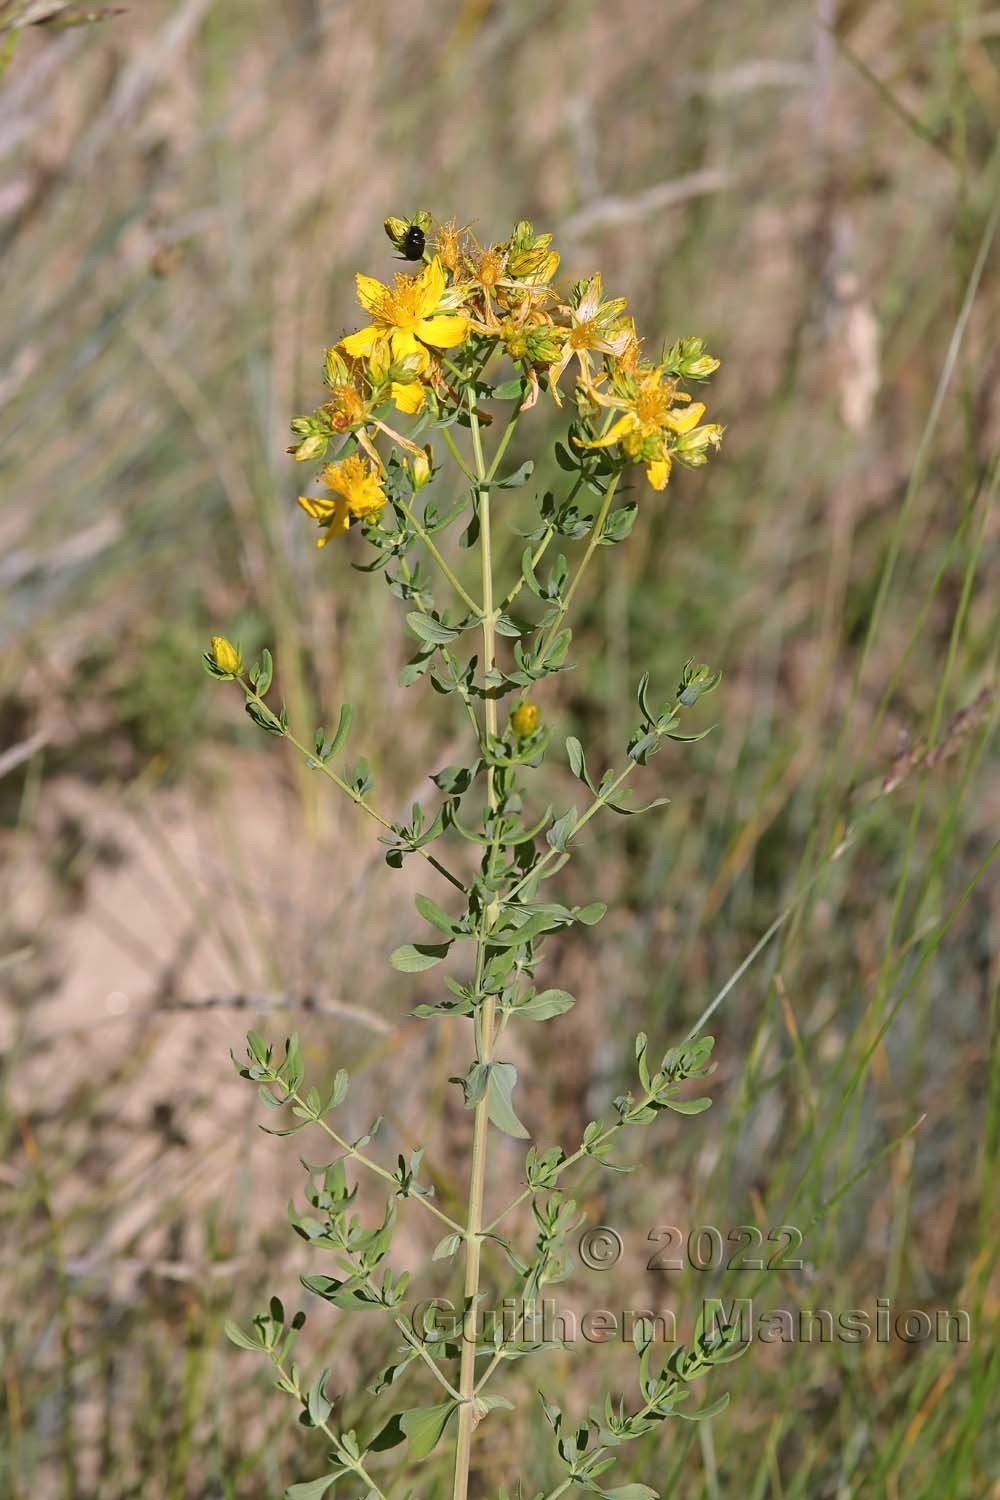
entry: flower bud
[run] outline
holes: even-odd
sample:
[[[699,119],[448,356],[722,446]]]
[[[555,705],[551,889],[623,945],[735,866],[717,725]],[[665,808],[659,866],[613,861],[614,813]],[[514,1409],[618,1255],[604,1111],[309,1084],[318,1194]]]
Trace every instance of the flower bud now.
[[[294,456],[297,462],[303,462],[323,457],[327,450],[329,439],[322,434],[314,432],[289,450]]]
[[[538,727],[539,717],[539,709],[535,704],[523,701],[515,706],[510,715],[510,724],[518,738],[526,738],[533,734]]]
[[[677,440],[676,455],[678,459],[689,467],[701,467],[707,462],[709,448],[718,449],[721,445],[724,429],[720,424],[710,423],[695,427],[692,431],[679,435]]]
[[[330,387],[348,383],[350,379],[350,371],[346,361],[338,348],[333,347],[327,349],[325,359],[325,372],[326,382]]]
[[[666,367],[683,379],[705,380],[719,367],[720,361],[707,353],[704,339],[696,336],[688,336],[675,343],[666,356]]]
[[[410,221],[392,216],[385,219],[384,228],[386,234],[396,249],[401,251],[410,227]]]
[[[565,336],[562,330],[542,325],[528,330],[526,334],[527,357],[535,364],[542,365],[552,365],[560,357]]]
[[[384,222],[384,229],[390,240],[404,259],[418,262],[423,257],[426,241],[426,234],[433,222],[431,214],[425,210],[419,210],[410,221],[390,216]]]
[[[411,460],[413,489],[415,493],[421,491],[430,481],[433,455],[429,443],[426,448],[413,455]]]
[[[213,661],[220,671],[230,675],[235,675],[242,669],[242,659],[239,649],[222,636],[212,636],[211,641],[211,653]]]

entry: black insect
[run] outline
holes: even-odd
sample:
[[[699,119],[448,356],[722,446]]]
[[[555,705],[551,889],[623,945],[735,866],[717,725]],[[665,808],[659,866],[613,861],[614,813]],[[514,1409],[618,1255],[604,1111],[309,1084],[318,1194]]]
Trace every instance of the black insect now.
[[[424,230],[415,223],[410,223],[400,247],[404,258],[411,261],[417,261],[421,259],[424,253],[426,243]]]

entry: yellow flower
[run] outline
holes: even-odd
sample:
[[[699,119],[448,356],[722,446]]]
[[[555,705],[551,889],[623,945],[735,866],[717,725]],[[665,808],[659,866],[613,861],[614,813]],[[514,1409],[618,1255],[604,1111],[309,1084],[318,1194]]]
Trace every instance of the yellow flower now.
[[[212,658],[215,664],[221,671],[234,675],[240,672],[242,665],[241,653],[238,648],[222,636],[212,636],[211,641],[211,648]]]
[[[375,467],[358,454],[354,454],[346,459],[326,465],[320,476],[326,486],[345,500],[352,515],[358,519],[377,513],[388,501]]]
[[[597,272],[589,281],[578,283],[565,310],[569,317],[569,325],[560,357],[550,367],[550,387],[557,404],[561,404],[558,388],[558,381],[572,358],[578,358],[582,378],[589,383],[590,376],[589,354],[593,352],[614,356],[622,355],[634,337],[634,324],[625,315],[627,299],[617,298],[602,302],[602,277]]]
[[[462,342],[468,334],[468,322],[464,317],[448,310],[455,305],[454,294],[446,294],[446,276],[440,260],[437,256],[416,276],[397,274],[392,288],[361,274],[356,277],[359,302],[373,319],[369,325],[344,339],[341,346],[352,358],[369,355],[379,346],[388,346],[393,360],[402,360],[408,355],[419,356],[421,370],[428,368],[429,356],[426,346],[449,349]]]
[[[699,425],[706,408],[702,402],[691,403],[686,393],[678,391],[675,381],[662,379],[663,367],[644,367],[634,371],[612,366],[611,373],[611,394],[592,392],[599,403],[624,412],[603,436],[589,441],[575,440],[581,447],[606,448],[618,445],[631,463],[645,463],[647,477],[653,488],[661,492],[669,480],[674,456],[689,466],[698,466],[707,462],[707,447],[719,447],[723,430],[718,424]]]
[[[325,529],[325,534],[318,539],[317,546],[325,546],[331,536],[341,534],[348,529],[352,517],[359,519],[376,514],[388,501],[373,465],[356,453],[347,458],[327,465],[320,474],[324,483],[338,498],[298,496],[298,504]]]
[[[510,716],[510,724],[519,738],[526,738],[533,734],[537,728],[539,720],[539,710],[536,705],[526,701],[522,701],[515,706]]]

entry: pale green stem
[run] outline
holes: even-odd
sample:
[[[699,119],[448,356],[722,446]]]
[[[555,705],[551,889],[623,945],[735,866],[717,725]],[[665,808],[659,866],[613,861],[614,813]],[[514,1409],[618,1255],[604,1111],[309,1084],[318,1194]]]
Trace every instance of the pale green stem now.
[[[327,764],[316,757],[314,750],[310,749],[286,728],[282,736],[306,758],[314,762],[316,767],[370,817],[387,831],[397,834],[395,828],[352,787]],[[422,856],[425,860],[457,889],[465,892],[465,885],[423,847],[418,847],[415,852]],[[242,675],[238,675],[236,679],[243,688],[248,699],[270,712],[267,704]]]
[[[494,454],[488,470],[485,475],[486,482],[491,483],[495,477],[500,464],[516,428],[520,414],[520,408],[515,408],[510,417]]]
[[[409,523],[420,538],[440,570],[455,591],[472,613],[479,617],[483,615],[483,607],[478,604],[465,589],[427,531],[404,500],[400,498],[397,502]]]
[[[591,1453],[586,1455],[584,1462],[586,1468],[578,1475],[571,1475],[559,1483],[556,1488],[546,1493],[541,1500],[556,1500],[582,1477],[586,1477],[586,1470],[592,1470],[594,1465],[606,1454],[607,1450],[604,1446],[600,1446]],[[648,1401],[645,1406],[633,1415],[638,1418],[644,1417],[652,1411],[657,1403],[653,1401]],[[678,1382],[674,1381],[670,1389],[676,1389]]]
[[[459,1385],[461,1400],[458,1417],[453,1493],[453,1500],[467,1500],[474,1419],[476,1340],[475,1318],[479,1291],[482,1241],[481,1237],[489,1123],[487,1094],[475,1108],[465,1245],[464,1310]],[[484,485],[487,475],[478,420],[470,393],[470,419],[477,474],[483,483],[478,495],[482,568],[484,677],[493,670],[495,662],[495,615],[493,595],[491,517],[489,489]],[[477,1062],[487,1064],[491,1061],[494,1037],[495,1001],[491,995],[482,1001],[477,1024]],[[495,916],[494,903],[484,913],[477,947],[476,992],[480,989],[485,963],[486,938]],[[487,742],[497,736],[497,702],[486,688],[485,713]],[[490,812],[495,814],[497,805],[494,768],[488,768],[487,791]]]
[[[324,1119],[313,1117],[313,1123],[317,1124],[335,1143],[344,1152],[390,1185],[398,1194],[399,1184],[393,1174],[359,1150],[336,1132]],[[412,1194],[409,1199],[420,1204],[453,1232],[464,1235],[463,1227],[442,1210],[429,1198],[421,1194]],[[311,1112],[305,1099],[297,1092],[285,1090],[286,1096],[306,1111]],[[284,1087],[279,1078],[278,1083]]]
[[[367,1470],[362,1460],[353,1458],[343,1444],[339,1435],[323,1420],[316,1425],[329,1439],[340,1462],[368,1485],[371,1492],[379,1500],[387,1500],[387,1496]],[[302,1395],[297,1382],[292,1380],[280,1360],[272,1352],[270,1357],[273,1365],[286,1384],[294,1390],[297,1398],[301,1400]]]
[[[542,660],[548,651],[568,611],[577,590],[600,542],[601,536],[620,477],[620,473],[616,473],[610,481],[595,519],[585,553],[553,620],[548,629],[538,653],[538,659]]]
[[[409,1325],[382,1302],[381,1295],[370,1274],[357,1264],[349,1246],[341,1233],[341,1248],[350,1261],[369,1293],[389,1314],[395,1326],[404,1339],[430,1370],[434,1377],[442,1386],[451,1398],[458,1401],[459,1395],[422,1342],[414,1333]]]
[[[473,484],[477,484],[477,476],[469,469],[448,428],[442,426],[439,431],[457,464],[460,469]]]
[[[628,765],[607,788],[596,796],[587,810],[576,819],[567,836],[567,845],[610,799],[635,769],[637,762],[631,760]],[[560,851],[552,850],[548,851],[521,879],[505,896],[505,902],[511,902],[531,880],[535,878],[553,859],[559,857]]]
[[[549,523],[532,556],[532,570],[534,570],[548,548],[555,534],[555,527]],[[525,585],[526,580],[523,573],[505,598],[501,606],[501,613],[506,613],[517,598]],[[581,471],[563,504],[567,504],[574,499],[583,483],[583,475]]]

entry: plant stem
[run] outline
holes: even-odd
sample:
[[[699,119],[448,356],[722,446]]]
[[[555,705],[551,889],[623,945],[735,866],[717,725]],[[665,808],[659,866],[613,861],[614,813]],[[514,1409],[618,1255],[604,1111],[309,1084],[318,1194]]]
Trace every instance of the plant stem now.
[[[607,1448],[602,1445],[586,1456],[584,1460],[585,1468],[580,1470],[578,1474],[570,1474],[553,1489],[544,1495],[540,1500],[555,1500],[574,1484],[587,1477],[586,1470],[592,1470],[594,1465],[606,1454]],[[656,1401],[650,1401],[634,1415],[637,1419],[647,1416],[654,1408]],[[676,1381],[670,1389],[676,1389]]]
[[[510,417],[493,456],[488,470],[484,476],[488,484],[493,481],[517,425],[520,414],[520,408],[515,408]]]
[[[477,477],[468,467],[447,427],[440,427],[440,433],[460,469],[473,484],[477,484]]]
[[[311,750],[286,728],[282,736],[308,759],[314,762],[316,767],[370,817],[386,830],[398,836],[395,827],[375,809],[325,762],[318,760],[313,750]],[[422,846],[413,851],[419,854],[458,890],[465,891],[464,884]],[[236,677],[243,688],[248,700],[271,712],[263,699],[241,674]]]
[[[362,1460],[354,1459],[342,1443],[339,1436],[326,1422],[322,1421],[316,1424],[330,1441],[340,1462],[369,1486],[371,1493],[379,1500],[387,1500],[386,1495],[366,1469]],[[272,1363],[289,1390],[294,1390],[298,1399],[302,1399],[297,1382],[292,1380],[279,1358],[272,1353]]]
[[[620,477],[620,471],[611,478],[591,530],[590,536],[585,553],[554,618],[548,629],[538,653],[537,659],[543,660],[570,607],[572,601],[600,541],[601,536]]]
[[[589,1148],[582,1145],[573,1153],[562,1161],[549,1176],[544,1191],[548,1191],[562,1175],[566,1171],[586,1156],[593,1154],[594,1150],[604,1144],[626,1126],[626,1120],[613,1121],[591,1144]],[[499,1214],[485,1226],[483,1233],[492,1233],[503,1218],[526,1200],[534,1196],[536,1189],[529,1186],[525,1188],[501,1210]],[[647,1106],[655,1096],[651,1091],[639,1103],[639,1109]]]
[[[407,1343],[427,1366],[436,1380],[440,1383],[450,1397],[456,1401],[460,1399],[459,1394],[444,1374],[424,1344],[413,1331],[411,1326],[402,1318],[398,1316],[383,1302],[370,1274],[365,1272],[352,1256],[350,1245],[344,1241],[340,1247],[353,1265],[356,1273],[362,1277],[366,1289],[387,1311],[397,1329]]]
[[[608,787],[597,795],[585,812],[578,817],[572,826],[566,838],[567,845],[610,799],[613,795],[635,769],[637,762],[631,761]],[[551,848],[521,879],[506,895],[505,902],[511,902],[531,880],[535,878],[551,861],[559,856],[560,852]]]
[[[314,1122],[348,1155],[398,1190],[399,1184],[391,1172],[353,1146],[331,1127],[321,1118],[314,1118]],[[463,1227],[442,1210],[437,1207],[430,1198],[420,1194],[413,1194],[411,1199],[421,1204],[438,1219],[456,1233],[464,1234]],[[306,1111],[311,1112],[306,1101],[299,1093],[286,1091],[286,1098],[290,1099]]]
[[[444,576],[467,607],[478,617],[482,615],[484,607],[479,605],[464,588],[428,533],[405,500],[399,498],[397,502],[409,523],[423,542],[428,551]]]
[[[532,555],[531,563],[533,571],[547,549],[555,533],[555,528],[549,524]],[[505,597],[501,606],[501,613],[506,613],[518,596],[525,585],[525,578],[523,573]]]
[[[465,1244],[464,1307],[459,1385],[462,1404],[459,1408],[453,1491],[453,1500],[467,1500],[474,1418],[477,1301],[479,1293],[482,1242],[481,1238],[489,1124],[488,1088],[475,1108]],[[482,569],[484,677],[494,669],[496,655],[493,586],[490,493],[484,482],[478,496]],[[490,995],[482,1000],[477,1025],[477,1062],[487,1064],[491,1061],[495,1026],[495,999]],[[484,911],[477,948],[475,992],[480,991],[485,965],[486,939],[496,915],[495,901]],[[470,419],[477,474],[483,482],[487,476],[478,419],[474,407],[474,397],[470,391]],[[485,699],[486,743],[497,736],[497,703],[487,686]],[[488,767],[487,795],[490,814],[497,812],[495,767]],[[492,866],[492,849],[488,861]]]

